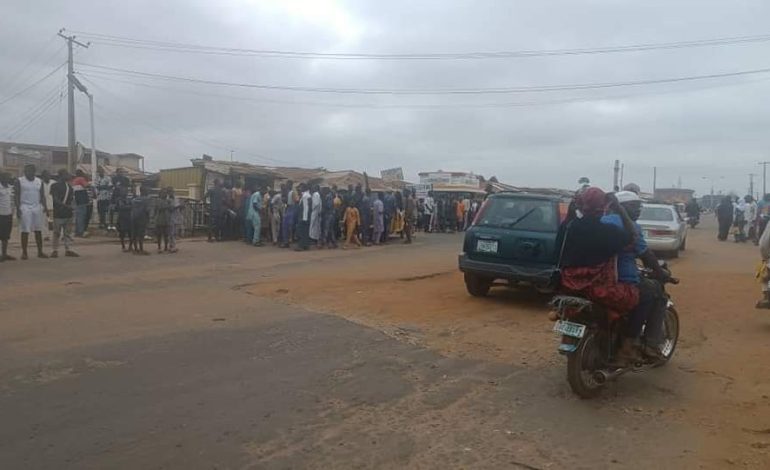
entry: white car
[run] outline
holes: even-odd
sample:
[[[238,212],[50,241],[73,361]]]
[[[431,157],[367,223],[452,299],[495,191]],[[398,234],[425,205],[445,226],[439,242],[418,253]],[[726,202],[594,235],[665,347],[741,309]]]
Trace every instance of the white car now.
[[[642,206],[641,214],[637,222],[641,227],[648,246],[652,251],[666,254],[677,258],[680,251],[686,249],[687,226],[686,222],[681,216],[675,206],[666,204],[646,204]]]

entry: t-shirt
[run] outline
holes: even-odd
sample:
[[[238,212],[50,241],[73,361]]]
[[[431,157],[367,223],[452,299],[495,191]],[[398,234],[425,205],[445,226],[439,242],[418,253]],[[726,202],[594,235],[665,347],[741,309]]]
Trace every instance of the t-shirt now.
[[[72,205],[74,197],[74,190],[66,181],[61,181],[52,184],[50,190],[53,203],[53,217],[56,219],[70,219],[73,215],[73,210]]]
[[[636,258],[648,250],[648,246],[644,237],[640,226],[635,221],[634,224],[636,235],[636,243],[632,246],[626,247],[618,256],[618,281],[625,283],[631,283],[636,284],[640,282],[640,277],[638,268],[636,262]],[[601,218],[602,223],[624,228],[621,217],[617,214],[610,214]]]
[[[212,213],[220,214],[224,209],[223,205],[225,194],[224,188],[219,187],[214,187],[208,191],[208,196],[210,203],[210,209]]]
[[[137,196],[131,200],[131,218],[132,222],[137,223],[146,223],[149,217],[149,202],[147,198],[143,196]]]

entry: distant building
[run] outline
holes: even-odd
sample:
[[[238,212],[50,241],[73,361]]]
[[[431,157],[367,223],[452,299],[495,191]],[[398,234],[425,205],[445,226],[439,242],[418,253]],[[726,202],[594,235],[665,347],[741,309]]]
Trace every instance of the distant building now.
[[[64,146],[43,145],[9,142],[0,142],[0,167],[16,175],[21,175],[26,164],[34,164],[39,171],[47,170],[53,174],[62,168],[66,168],[68,163],[68,148]],[[124,168],[132,172],[144,173],[144,157],[135,153],[113,154],[97,150],[97,160],[99,165]],[[79,146],[80,156],[77,167],[90,168],[91,158],[91,150]]]
[[[678,203],[687,203],[693,198],[695,191],[690,189],[674,188],[657,188],[654,192],[654,199],[671,204]]]

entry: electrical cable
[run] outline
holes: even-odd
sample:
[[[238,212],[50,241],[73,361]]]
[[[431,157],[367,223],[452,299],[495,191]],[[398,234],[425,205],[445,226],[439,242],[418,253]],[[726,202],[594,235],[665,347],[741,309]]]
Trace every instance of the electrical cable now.
[[[480,51],[445,53],[434,53],[430,52],[385,54],[381,53],[327,53],[303,51],[237,48],[152,40],[78,31],[71,31],[89,39],[92,43],[102,45],[187,53],[273,57],[303,59],[364,60],[456,60],[495,59],[552,56],[600,54],[718,46],[752,43],[761,43],[770,42],[770,34],[728,37],[684,41],[636,44],[587,48],[506,51]]]
[[[491,88],[447,89],[378,89],[372,88],[364,89],[275,85],[229,82],[214,80],[175,76],[92,64],[79,63],[80,66],[113,72],[119,74],[136,76],[162,80],[195,83],[219,86],[299,92],[345,94],[384,95],[471,95],[494,94],[536,93],[559,91],[566,91],[640,86],[734,77],[768,73],[770,68],[766,68],[740,71],[664,78],[617,82],[511,87]]]
[[[66,62],[64,62],[42,77],[32,83],[26,87],[18,91],[17,92],[1,101],[0,102],[0,106],[1,106],[30,90],[49,78],[66,64]]]

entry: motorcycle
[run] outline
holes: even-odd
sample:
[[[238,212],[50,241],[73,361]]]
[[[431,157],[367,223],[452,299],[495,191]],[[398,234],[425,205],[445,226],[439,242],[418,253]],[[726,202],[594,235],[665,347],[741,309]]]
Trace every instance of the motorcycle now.
[[[591,301],[581,297],[562,295],[555,296],[551,303],[556,319],[553,330],[561,335],[561,343],[558,349],[559,353],[567,356],[567,379],[573,392],[582,398],[595,398],[608,382],[630,372],[642,372],[665,365],[672,357],[676,348],[679,334],[679,317],[670,295],[665,292],[665,283],[661,283],[667,300],[662,329],[663,342],[660,358],[645,357],[641,362],[623,367],[613,365],[616,354],[620,347],[626,317],[618,315]],[[642,269],[642,275],[649,279],[653,279],[651,270]],[[669,277],[667,283],[677,284],[679,280]],[[661,263],[661,267],[668,272],[668,268],[665,263]]]
[[[687,218],[687,222],[691,228],[695,228],[698,225],[700,221],[700,217],[697,215],[693,216],[688,216]]]

